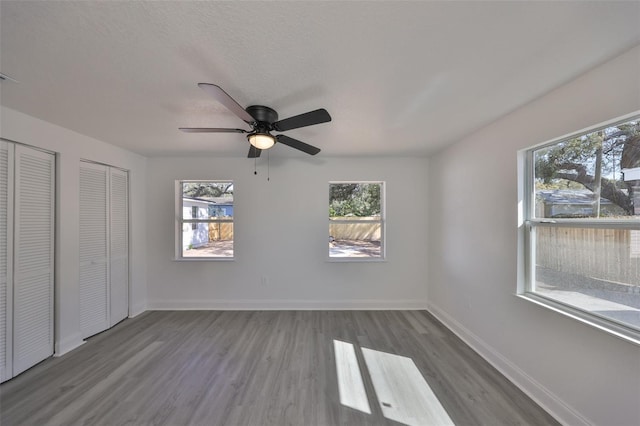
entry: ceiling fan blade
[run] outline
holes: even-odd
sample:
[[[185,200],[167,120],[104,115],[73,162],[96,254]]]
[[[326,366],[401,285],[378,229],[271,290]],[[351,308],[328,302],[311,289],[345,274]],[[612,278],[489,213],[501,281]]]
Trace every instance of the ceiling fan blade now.
[[[313,125],[331,121],[331,117],[325,109],[317,109],[309,112],[278,121],[273,124],[274,129],[278,131],[284,131]]]
[[[222,128],[178,128],[182,131],[188,133],[247,133],[248,131],[242,129]]]
[[[282,143],[291,147],[299,150],[311,155],[315,155],[321,151],[319,148],[310,145],[300,141],[284,135],[278,135],[274,138],[280,143]]]
[[[198,86],[209,94],[220,103],[223,105],[241,119],[247,123],[255,122],[255,119],[230,96],[223,89],[216,85],[207,83],[198,83]]]
[[[262,150],[253,146],[254,145],[250,145],[249,153],[248,154],[248,158],[255,158],[260,157]]]

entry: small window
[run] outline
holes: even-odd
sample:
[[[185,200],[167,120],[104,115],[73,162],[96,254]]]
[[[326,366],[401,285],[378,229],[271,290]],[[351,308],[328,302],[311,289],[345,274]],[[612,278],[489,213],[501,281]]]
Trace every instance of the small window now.
[[[191,217],[193,219],[197,219],[198,217],[198,206],[192,206],[192,210]],[[193,222],[192,225],[192,230],[197,230],[198,224],[199,223]]]
[[[525,190],[525,252],[526,272],[524,293],[552,306],[606,329],[637,339],[640,333],[640,117],[615,124],[597,128],[526,151]]]
[[[178,181],[176,186],[177,190],[177,222],[178,226],[176,234],[177,244],[176,250],[178,259],[229,259],[234,257],[234,231],[233,212],[234,208],[233,181]]]
[[[383,182],[330,182],[329,187],[329,258],[347,260],[377,260],[384,259],[385,254],[384,243],[384,187]]]

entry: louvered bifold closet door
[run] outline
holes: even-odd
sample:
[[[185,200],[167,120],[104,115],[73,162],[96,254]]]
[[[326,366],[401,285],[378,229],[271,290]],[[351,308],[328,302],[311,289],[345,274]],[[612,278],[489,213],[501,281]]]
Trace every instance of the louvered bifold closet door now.
[[[12,353],[12,313],[10,277],[10,272],[9,263],[12,257],[11,253],[12,247],[11,236],[12,232],[8,225],[9,221],[9,210],[14,211],[9,199],[10,187],[13,188],[13,183],[10,177],[14,174],[9,172],[9,149],[14,147],[3,141],[0,141],[0,383],[12,377],[12,367],[11,363]]]
[[[128,176],[126,171],[110,168],[110,193],[110,294],[111,312],[110,325],[113,326],[128,316],[128,191]]]
[[[53,354],[53,294],[54,272],[54,216],[55,196],[54,187],[55,157],[51,154],[16,145],[15,150],[14,261],[13,276],[13,372],[14,376]]]
[[[100,165],[81,161],[80,170],[80,324],[82,337],[86,338],[109,328],[109,305],[108,228],[108,167]]]

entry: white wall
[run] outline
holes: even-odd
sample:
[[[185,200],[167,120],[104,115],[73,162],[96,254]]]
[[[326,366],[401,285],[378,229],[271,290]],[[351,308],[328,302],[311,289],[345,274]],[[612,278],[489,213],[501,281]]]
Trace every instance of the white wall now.
[[[386,159],[362,159],[307,157],[277,159],[271,158],[270,182],[266,180],[266,158],[259,159],[258,177],[253,174],[253,160],[242,158],[153,158],[148,161],[148,258],[149,308],[154,309],[249,309],[426,308],[426,199],[425,194],[426,160],[408,158]],[[174,261],[174,181],[178,179],[228,179],[234,181],[234,214],[235,260],[212,262]],[[328,184],[330,180],[386,180],[387,208],[387,261],[378,263],[347,263],[327,262],[328,240]],[[274,149],[290,149],[283,146]]]
[[[13,141],[56,152],[56,242],[55,327],[55,351],[57,355],[65,353],[82,343],[79,321],[79,161],[83,159],[99,162],[129,170],[130,190],[130,316],[143,312],[146,308],[146,244],[145,227],[146,159],[138,155],[2,106],[0,112],[0,136]]]
[[[640,347],[516,297],[517,265],[517,151],[527,147],[640,109],[640,45],[634,49],[495,122],[430,159],[429,180],[430,184],[429,219],[430,244],[429,309],[565,424],[640,425]]]

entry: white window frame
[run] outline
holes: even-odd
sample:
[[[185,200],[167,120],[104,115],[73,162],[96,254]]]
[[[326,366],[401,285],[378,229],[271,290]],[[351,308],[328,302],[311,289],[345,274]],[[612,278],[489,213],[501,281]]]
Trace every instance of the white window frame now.
[[[236,256],[235,237],[235,221],[234,223],[236,205],[234,195],[234,205],[233,216],[229,219],[200,219],[184,218],[183,199],[183,183],[229,183],[234,184],[234,180],[228,179],[211,180],[209,179],[184,179],[175,181],[175,255],[174,260],[179,261],[234,261]],[[199,223],[229,223],[233,224],[234,231],[233,248],[233,256],[217,256],[187,257],[183,256],[183,228],[186,223],[191,228],[193,224]]]
[[[381,197],[380,202],[380,219],[374,220],[357,220],[341,219],[337,220],[328,218],[328,227],[332,224],[371,223],[380,224],[380,257],[332,257],[327,249],[327,261],[332,262],[386,262],[386,181],[362,181],[354,180],[350,181],[329,181],[328,189],[330,194],[331,185],[338,184],[379,184]]]
[[[534,162],[533,153],[538,149],[556,144],[562,141],[640,118],[640,110],[633,113],[590,127],[563,136],[528,148],[518,152],[518,269],[517,296],[531,302],[633,343],[640,345],[640,330],[614,320],[597,315],[585,310],[557,301],[535,291],[536,274],[536,229],[540,227],[567,227],[601,229],[625,229],[640,230],[640,219],[553,218],[535,218]]]

